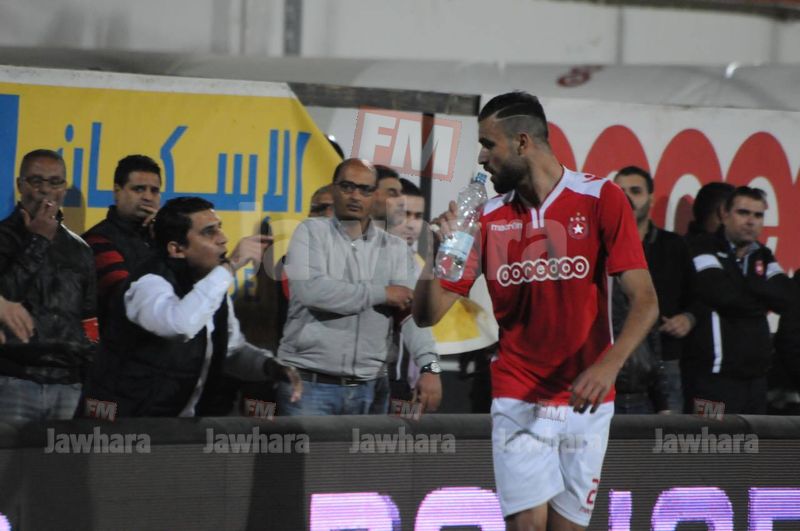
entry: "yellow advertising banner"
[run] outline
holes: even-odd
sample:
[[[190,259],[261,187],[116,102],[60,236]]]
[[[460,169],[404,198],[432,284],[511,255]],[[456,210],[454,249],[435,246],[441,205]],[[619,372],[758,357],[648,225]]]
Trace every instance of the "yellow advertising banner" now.
[[[162,166],[162,202],[180,195],[198,195],[214,203],[232,247],[241,237],[255,233],[266,219],[276,236],[275,258],[282,256],[295,225],[306,216],[311,194],[329,181],[339,158],[286,84],[177,78],[88,72],[0,67],[0,219],[9,215],[16,201],[15,179],[22,156],[33,149],[44,148],[58,150],[65,158],[69,188],[64,206],[65,222],[71,230],[81,233],[105,217],[107,207],[113,203],[113,174],[118,160],[130,154],[147,154]],[[254,272],[250,269],[239,279],[250,292]]]

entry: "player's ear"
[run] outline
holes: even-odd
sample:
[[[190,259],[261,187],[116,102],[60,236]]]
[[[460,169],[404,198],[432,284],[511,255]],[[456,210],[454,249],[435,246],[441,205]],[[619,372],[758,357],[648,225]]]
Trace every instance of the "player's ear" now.
[[[517,154],[522,155],[529,147],[533,142],[533,140],[528,133],[524,132],[518,133],[516,138],[517,144]]]

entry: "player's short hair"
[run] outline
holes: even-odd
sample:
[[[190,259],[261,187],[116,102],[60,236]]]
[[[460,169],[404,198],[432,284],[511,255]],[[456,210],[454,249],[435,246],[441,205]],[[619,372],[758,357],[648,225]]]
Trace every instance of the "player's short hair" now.
[[[535,96],[523,91],[515,91],[496,96],[487,102],[477,117],[479,122],[493,116],[502,126],[508,136],[525,131],[533,138],[548,144],[548,128],[545,114],[539,99]]]

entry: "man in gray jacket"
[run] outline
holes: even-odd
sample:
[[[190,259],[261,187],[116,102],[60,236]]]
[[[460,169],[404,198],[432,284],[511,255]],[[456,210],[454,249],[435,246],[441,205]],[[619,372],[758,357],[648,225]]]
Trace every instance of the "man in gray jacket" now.
[[[307,218],[295,231],[289,247],[285,269],[290,285],[290,299],[287,319],[278,352],[281,362],[296,368],[305,382],[302,400],[290,402],[290,387],[281,383],[278,390],[278,409],[282,415],[311,415],[366,414],[373,400],[375,384],[387,359],[387,350],[392,338],[392,327],[397,323],[412,341],[417,363],[422,373],[417,386],[417,396],[426,412],[435,410],[441,400],[441,380],[434,340],[429,329],[420,329],[409,317],[415,279],[413,259],[404,240],[387,233],[371,222],[370,213],[377,180],[375,167],[364,159],[346,159],[334,171],[334,218]]]

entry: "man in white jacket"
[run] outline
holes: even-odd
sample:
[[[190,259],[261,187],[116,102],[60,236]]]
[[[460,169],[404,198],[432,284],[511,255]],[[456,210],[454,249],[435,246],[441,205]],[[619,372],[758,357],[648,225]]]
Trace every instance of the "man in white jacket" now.
[[[169,416],[224,415],[232,408],[234,397],[224,385],[224,373],[246,380],[263,380],[282,376],[289,380],[292,401],[300,398],[302,383],[294,369],[281,366],[270,352],[248,344],[241,333],[228,292],[237,270],[250,262],[258,264],[269,241],[264,235],[241,239],[231,254],[227,255],[227,238],[222,230],[222,223],[209,202],[197,197],[180,197],[168,201],[159,212],[154,225],[157,255],[132,274],[118,297],[110,306],[107,333],[103,338],[99,355],[84,391],[84,414],[95,417],[98,411],[114,411],[114,416]],[[102,401],[106,407],[95,407]]]

